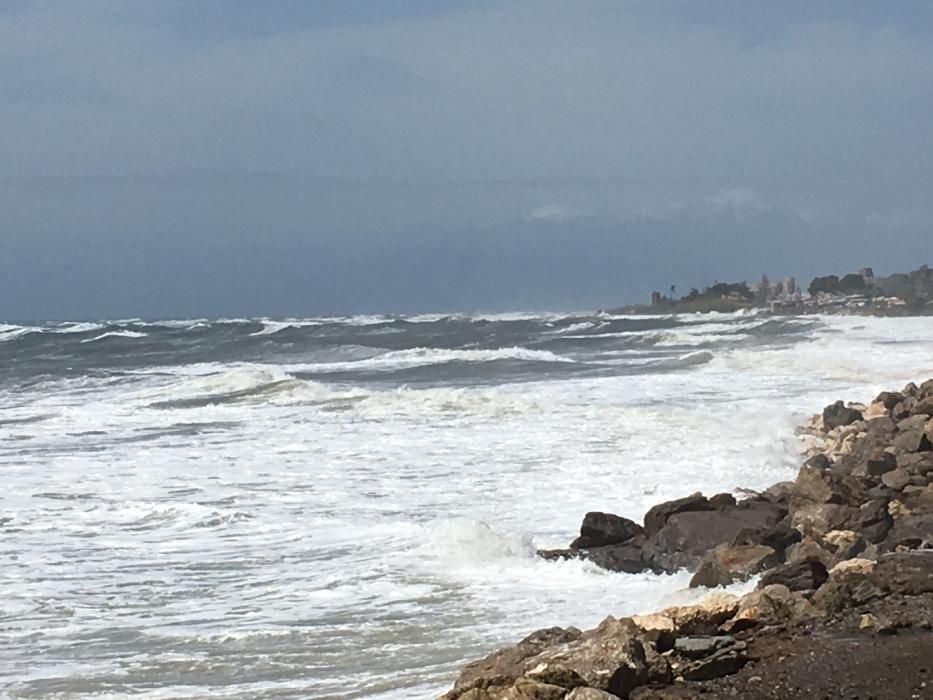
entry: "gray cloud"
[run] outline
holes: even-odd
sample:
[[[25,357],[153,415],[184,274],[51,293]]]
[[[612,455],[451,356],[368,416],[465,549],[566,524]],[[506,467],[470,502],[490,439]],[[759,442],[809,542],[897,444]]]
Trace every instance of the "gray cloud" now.
[[[646,294],[656,279],[686,285],[712,279],[792,272],[802,275],[867,263],[884,270],[919,265],[933,237],[933,134],[925,124],[933,109],[933,9],[928,3],[840,3],[544,1],[459,2],[283,2],[261,7],[252,2],[17,2],[0,9],[0,203],[6,219],[0,230],[0,317],[324,312],[361,310],[612,304]]]

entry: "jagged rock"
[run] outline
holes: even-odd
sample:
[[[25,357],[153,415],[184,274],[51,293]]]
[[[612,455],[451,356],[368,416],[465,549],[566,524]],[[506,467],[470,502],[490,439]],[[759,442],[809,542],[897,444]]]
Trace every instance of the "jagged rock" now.
[[[646,647],[646,655],[652,644],[656,653],[664,653],[672,648],[676,637],[676,627],[672,618],[660,613],[652,613],[645,615],[636,615],[631,618],[632,622],[641,630],[643,639],[649,643]]]
[[[735,645],[736,641],[734,637],[727,635],[718,635],[714,636],[705,636],[683,637],[678,639],[674,646],[674,652],[689,659],[697,659],[714,653],[719,650]]]
[[[933,548],[933,514],[909,514],[896,519],[891,529],[881,546],[884,551],[893,551],[899,548],[906,549],[926,549]]]
[[[650,537],[662,528],[671,516],[680,513],[694,511],[707,511],[713,509],[708,500],[699,491],[689,496],[679,499],[662,503],[651,508],[644,516],[644,528],[646,536]]]
[[[892,445],[897,452],[907,453],[928,452],[933,450],[933,444],[927,436],[925,432],[925,425],[908,429],[901,429],[892,441]]]
[[[579,638],[582,634],[580,630],[572,627],[568,628],[553,627],[535,631],[513,646],[499,650],[480,660],[471,663],[464,667],[455,685],[455,689],[466,685],[479,678],[505,677],[516,678],[524,673],[524,662],[550,646],[568,643]]]
[[[818,561],[828,568],[833,561],[833,555],[819,544],[811,538],[807,537],[800,542],[790,546],[785,553],[787,563],[793,563],[809,561]]]
[[[653,568],[643,560],[641,546],[632,542],[619,544],[611,545],[584,550],[580,550],[582,558],[592,562],[602,568],[612,571],[628,573],[638,573]]]
[[[722,585],[727,585],[734,580],[746,580],[755,574],[778,563],[779,557],[774,548],[763,545],[750,545],[718,546],[705,556],[689,584],[691,588],[702,586],[713,588]]]
[[[619,696],[598,690],[594,688],[585,687],[581,687],[573,690],[565,696],[565,700],[617,700]]]
[[[740,600],[738,596],[731,594],[717,591],[710,594],[697,604],[667,608],[659,614],[673,621],[676,634],[683,635],[693,635],[714,634],[719,626],[734,615],[738,611]]]
[[[784,481],[774,484],[767,489],[761,494],[765,499],[776,504],[787,504],[793,489],[794,482],[790,481]],[[824,455],[817,455],[823,457],[828,462]]]
[[[882,591],[870,577],[875,567],[875,562],[865,559],[851,559],[838,564],[830,570],[828,579],[814,594],[812,601],[817,608],[829,613],[836,613],[848,607],[861,605],[881,595]]]
[[[720,561],[714,557],[705,559],[698,566],[689,583],[690,588],[704,587],[709,588],[713,588],[729,585],[733,580],[733,573]]]
[[[911,596],[933,592],[933,551],[927,550],[923,551],[899,552],[882,555],[869,575],[873,583],[885,592]]]
[[[933,475],[933,452],[922,452],[918,453],[903,453],[897,456],[897,467],[902,468],[914,475],[920,475],[928,477]]]
[[[804,462],[804,466],[821,470],[829,469],[832,465],[831,460],[823,453],[819,453],[812,456]]]
[[[808,560],[792,562],[770,569],[761,576],[758,586],[762,588],[775,584],[780,584],[792,591],[810,591],[818,589],[828,578],[828,573],[824,563],[809,558]]]
[[[542,683],[526,678],[493,677],[476,679],[463,687],[457,688],[440,697],[439,700],[560,700],[566,696],[567,690],[562,687]]]
[[[897,469],[897,457],[892,453],[883,451],[872,457],[866,460],[866,471],[869,476],[881,476]]]
[[[549,669],[559,668],[573,671],[585,680],[587,685],[625,698],[632,689],[649,681],[649,671],[643,646],[637,635],[637,627],[630,621],[607,617],[596,629],[585,632],[572,641],[545,649],[535,656],[524,660],[524,673],[542,673]]]
[[[715,509],[723,509],[736,505],[736,501],[735,497],[728,493],[719,493],[709,498],[709,505]]]
[[[924,487],[906,487],[902,495],[904,506],[914,515],[924,515],[933,514],[933,485],[929,485]]]
[[[886,391],[881,393],[875,398],[874,402],[883,405],[885,409],[889,410],[893,409],[896,405],[904,399],[904,395],[899,392],[894,392]]]
[[[881,478],[882,483],[887,487],[896,491],[900,491],[906,486],[910,484],[910,473],[905,469],[897,468],[892,471],[883,474]]]
[[[736,615],[722,627],[727,631],[744,628],[749,623],[761,625],[804,621],[815,616],[814,608],[804,596],[780,584],[770,584],[742,597]]]
[[[571,549],[591,548],[623,543],[643,533],[643,528],[636,523],[626,518],[612,514],[599,512],[589,512],[585,516],[580,529],[580,536],[570,545]]]
[[[854,408],[849,408],[840,400],[824,408],[822,415],[824,430],[829,431],[835,428],[848,425],[857,421],[862,420],[862,413]]]
[[[680,668],[678,672],[680,676],[686,680],[699,681],[710,680],[735,673],[742,669],[748,659],[742,651],[731,647],[722,650],[712,655],[694,661]]]
[[[719,545],[730,545],[742,531],[751,530],[765,531],[773,528],[784,517],[785,512],[780,506],[762,501],[745,501],[732,508],[718,511],[697,511],[681,512],[669,517],[665,525],[646,542],[642,551],[643,559],[659,569],[672,572],[680,568],[695,568],[707,552]]]
[[[804,535],[818,538],[830,531],[834,530],[847,529],[858,518],[858,510],[849,506],[831,503],[824,503],[801,506],[792,512],[791,521],[794,527]]]

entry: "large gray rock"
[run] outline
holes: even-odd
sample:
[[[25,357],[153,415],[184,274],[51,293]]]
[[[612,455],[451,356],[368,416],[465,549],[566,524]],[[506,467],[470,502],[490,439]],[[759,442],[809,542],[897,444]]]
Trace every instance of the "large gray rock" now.
[[[777,505],[762,501],[742,502],[732,509],[716,511],[696,511],[680,512],[670,516],[664,526],[648,539],[642,551],[643,559],[657,569],[673,572],[681,568],[695,568],[709,551],[720,545],[731,545],[739,535],[748,531],[767,531],[773,529],[785,516],[785,510]]]
[[[671,516],[679,513],[695,511],[707,511],[715,509],[699,491],[689,496],[659,504],[651,508],[644,516],[644,528],[646,536],[650,537],[662,528]]]
[[[882,555],[878,560],[870,576],[873,583],[886,592],[911,596],[919,595],[933,592],[933,551],[929,550],[898,552]]]
[[[636,523],[626,518],[613,514],[598,512],[589,512],[585,516],[580,529],[580,536],[569,546],[573,549],[579,549],[606,546],[625,542],[643,533],[643,528]]]
[[[926,549],[933,548],[933,514],[910,514],[896,519],[894,523],[881,546],[882,551],[893,551],[897,549]]]
[[[836,401],[835,403],[828,406],[824,409],[822,414],[824,430],[829,431],[838,427],[845,426],[860,420],[864,417],[861,412],[853,408],[846,407],[842,401]]]
[[[489,678],[500,677],[517,678],[524,674],[524,662],[551,646],[567,643],[579,638],[582,634],[579,629],[554,627],[535,631],[515,645],[499,650],[480,660],[471,663],[464,667],[455,685],[455,689],[467,685],[480,678]]]
[[[776,583],[785,586],[792,591],[808,591],[817,589],[828,579],[828,573],[826,567],[820,560],[812,559],[791,562],[768,570],[761,577],[758,585],[759,589]]]

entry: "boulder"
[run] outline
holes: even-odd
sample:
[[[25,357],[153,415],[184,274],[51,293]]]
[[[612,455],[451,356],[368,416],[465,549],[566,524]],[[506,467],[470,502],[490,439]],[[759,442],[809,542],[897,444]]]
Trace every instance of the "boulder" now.
[[[869,476],[874,476],[879,477],[896,469],[897,467],[897,458],[892,452],[881,451],[866,460],[866,471]]]
[[[933,514],[915,514],[911,513],[895,519],[892,527],[880,547],[884,551],[894,551],[900,549],[928,549],[933,548]]]
[[[662,503],[651,508],[644,516],[644,528],[646,536],[650,537],[662,528],[671,516],[680,513],[694,511],[703,511],[714,510],[708,500],[699,491],[689,496],[679,499]]]
[[[869,575],[873,583],[885,592],[910,596],[933,593],[933,551],[929,550],[921,551],[899,552],[882,555]]]
[[[822,414],[824,430],[829,431],[839,427],[848,425],[856,421],[860,421],[863,417],[861,412],[853,408],[846,407],[842,401],[836,401],[835,403],[828,406],[824,409]]]
[[[799,507],[792,511],[791,520],[792,526],[805,536],[818,538],[832,530],[848,529],[851,524],[857,520],[859,511],[855,508],[845,505],[830,503],[819,503]]]
[[[719,545],[705,556],[689,584],[691,588],[701,586],[713,588],[722,585],[727,585],[735,580],[745,580],[765,569],[779,563],[779,554],[771,547],[757,544],[747,545]]]
[[[639,573],[651,569],[651,565],[643,561],[641,545],[631,541],[626,543],[597,547],[586,550],[580,550],[580,557],[610,571],[629,573]]]
[[[897,453],[907,453],[928,452],[933,450],[933,444],[926,434],[925,429],[925,424],[920,426],[908,429],[899,430],[898,434],[892,439],[892,445]]]
[[[643,533],[643,528],[636,523],[626,518],[612,514],[599,512],[589,512],[585,516],[580,529],[580,536],[570,545],[571,549],[591,548],[623,543]]]
[[[832,614],[840,612],[852,606],[860,606],[882,595],[882,590],[870,579],[876,563],[866,559],[850,559],[836,565],[830,570],[828,580],[813,594],[812,603],[821,611]]]
[[[812,456],[804,462],[804,466],[816,469],[823,470],[831,468],[832,462],[825,453],[819,453]]]
[[[583,633],[574,640],[547,648],[524,661],[524,673],[541,674],[558,670],[571,671],[584,680],[586,685],[625,698],[633,688],[648,682],[650,676],[644,648],[638,637],[638,628],[629,620],[619,620],[610,616],[596,628]]]
[[[565,700],[617,700],[618,696],[593,688],[587,687],[580,687],[573,690],[565,696]]]
[[[691,635],[714,634],[719,626],[734,615],[738,611],[740,598],[733,594],[717,591],[710,594],[697,604],[667,608],[659,614],[673,621],[676,634],[681,635]]]
[[[744,642],[740,645],[725,648],[713,654],[687,664],[678,669],[678,675],[685,680],[694,681],[706,681],[736,673],[743,668],[748,659],[744,652]]]
[[[896,405],[904,399],[904,395],[899,392],[894,392],[886,391],[880,393],[873,402],[882,404],[886,410],[892,410]]]
[[[815,616],[815,612],[812,606],[802,594],[792,591],[780,584],[771,584],[742,597],[736,615],[723,626],[727,629],[740,629],[750,623],[759,625],[803,622]]]
[[[900,491],[906,486],[910,484],[910,479],[911,475],[906,469],[900,468],[896,468],[881,475],[881,481],[886,487],[896,491]]]
[[[709,498],[709,505],[715,509],[725,509],[736,505],[736,499],[732,494],[726,493],[719,493]]]
[[[652,613],[632,616],[631,620],[642,633],[642,638],[649,642],[654,644],[656,651],[663,653],[672,648],[676,637],[677,629],[673,618],[663,613]]]
[[[467,685],[480,678],[490,678],[501,677],[516,678],[523,675],[525,661],[551,646],[568,643],[579,638],[582,634],[580,630],[572,627],[568,628],[553,627],[535,631],[513,646],[499,650],[480,660],[471,663],[465,666],[455,684],[455,689]]]
[[[768,570],[760,578],[758,587],[763,588],[776,584],[784,586],[791,591],[812,591],[817,589],[828,579],[828,573],[825,564],[812,558],[807,560],[791,562]]]
[[[786,550],[786,557],[787,563],[796,563],[810,561],[815,561],[819,562],[828,568],[832,563],[834,558],[832,554],[815,541],[808,537],[799,542],[792,545]]]
[[[716,511],[694,511],[680,512],[669,517],[664,526],[648,539],[642,551],[644,560],[660,570],[672,572],[680,568],[696,568],[708,551],[720,545],[731,545],[739,534],[748,530],[757,531],[767,531],[772,529],[783,519],[785,512],[780,506],[762,501],[745,501],[732,508]]]

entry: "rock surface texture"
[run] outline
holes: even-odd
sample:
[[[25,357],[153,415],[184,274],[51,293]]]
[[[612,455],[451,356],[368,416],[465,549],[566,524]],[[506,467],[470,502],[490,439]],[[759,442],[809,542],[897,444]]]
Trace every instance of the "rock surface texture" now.
[[[620,619],[609,616],[596,629],[554,628],[536,631],[517,644],[466,666],[444,700],[587,700],[722,697],[753,698],[933,698],[933,379],[895,392],[884,392],[868,405],[833,403],[801,428],[803,463],[796,478],[739,501],[725,493],[707,498],[699,493],[655,506],[646,513],[642,525],[612,513],[586,513],[577,539],[566,549],[539,551],[544,559],[583,558],[609,570],[624,572],[694,570],[691,587],[716,587],[760,575],[756,590],[741,597],[714,590],[701,603]]]

